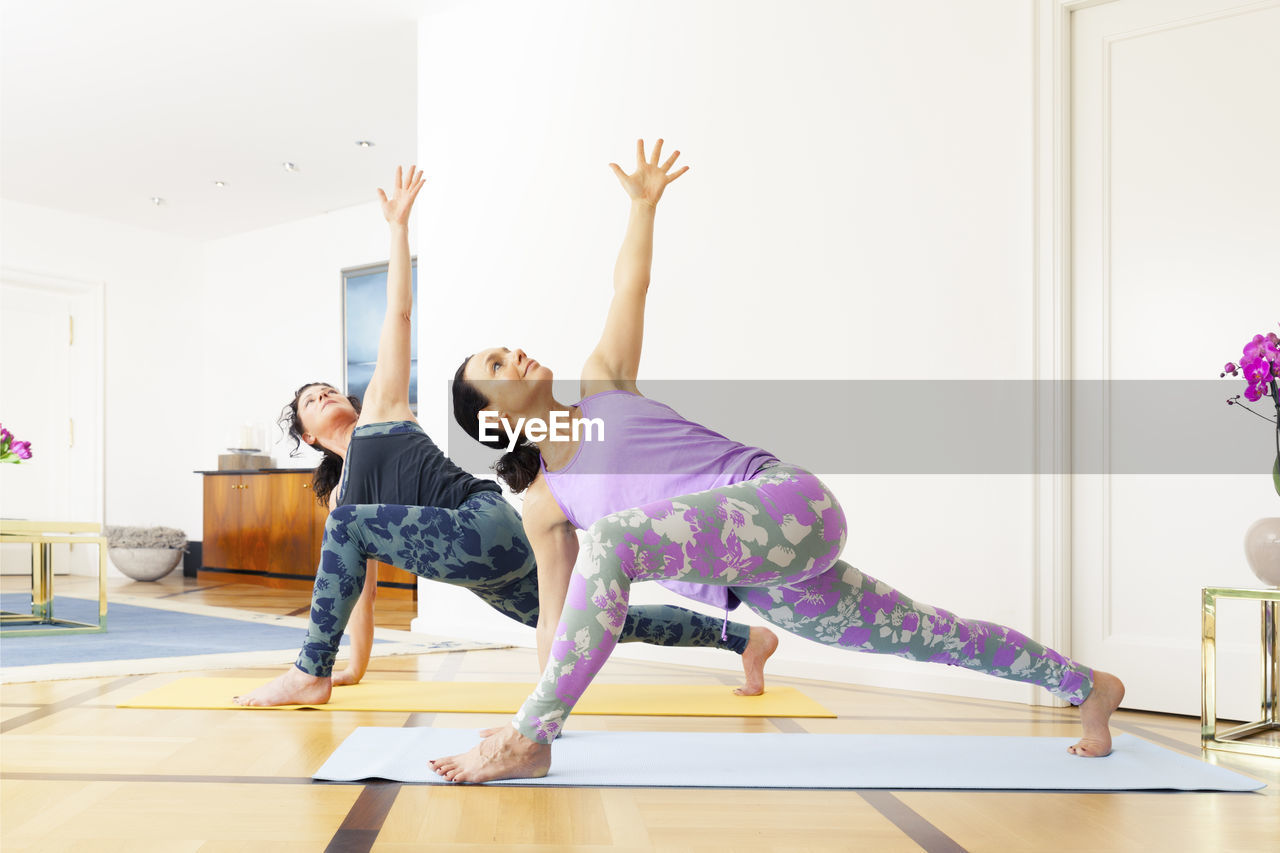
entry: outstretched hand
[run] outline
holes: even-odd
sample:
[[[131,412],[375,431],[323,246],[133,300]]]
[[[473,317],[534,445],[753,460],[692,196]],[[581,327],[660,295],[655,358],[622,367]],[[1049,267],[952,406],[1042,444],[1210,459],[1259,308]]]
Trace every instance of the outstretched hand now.
[[[659,165],[663,142],[661,138],[656,141],[650,157],[646,159],[643,139],[637,140],[637,163],[635,171],[629,175],[614,162],[609,165],[632,200],[655,206],[661,197],[667,185],[674,181],[688,170],[688,165],[670,174],[671,168],[681,153],[677,150],[666,161]]]
[[[415,172],[416,166],[411,166],[407,178],[403,177],[402,167],[397,167],[393,195],[390,199],[381,187],[378,191],[384,216],[389,223],[403,225],[407,224],[414,202],[425,181],[421,169]]]

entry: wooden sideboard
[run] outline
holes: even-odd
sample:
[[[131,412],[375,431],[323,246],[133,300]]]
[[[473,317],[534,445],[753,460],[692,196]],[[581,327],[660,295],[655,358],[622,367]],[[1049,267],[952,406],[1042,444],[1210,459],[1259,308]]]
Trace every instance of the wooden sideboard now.
[[[198,471],[203,477],[203,546],[201,574],[214,573],[243,582],[281,588],[311,588],[318,565],[328,509],[317,502],[311,487],[312,472],[293,469],[264,469],[251,471]],[[416,575],[371,559],[368,569],[378,571],[379,597],[416,599]]]

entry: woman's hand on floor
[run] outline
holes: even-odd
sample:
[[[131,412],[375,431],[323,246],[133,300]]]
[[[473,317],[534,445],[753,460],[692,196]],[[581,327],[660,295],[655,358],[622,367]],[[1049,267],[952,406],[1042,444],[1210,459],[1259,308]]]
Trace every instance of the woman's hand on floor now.
[[[335,672],[332,676],[332,680],[333,686],[353,685],[359,683],[361,676],[350,669],[339,672]]]

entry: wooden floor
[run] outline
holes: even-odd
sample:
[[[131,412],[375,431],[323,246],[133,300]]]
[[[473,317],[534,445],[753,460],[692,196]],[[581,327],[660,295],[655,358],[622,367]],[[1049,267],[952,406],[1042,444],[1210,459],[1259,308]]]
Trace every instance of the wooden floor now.
[[[449,851],[958,851],[1273,851],[1280,847],[1280,761],[1223,755],[1214,761],[1266,780],[1270,787],[1253,794],[1066,794],[1029,792],[696,790],[662,789],[523,789],[312,783],[309,775],[354,728],[361,725],[474,727],[504,722],[494,715],[327,712],[161,711],[117,709],[117,702],[188,673],[8,685],[0,689],[0,849],[8,851],[318,851],[322,850]],[[746,731],[977,734],[1064,736],[1076,733],[1075,712],[798,679],[774,678],[773,684],[795,684],[839,714],[838,720],[574,717],[580,730]],[[372,677],[441,680],[533,680],[536,657],[532,651],[511,649],[373,659]],[[174,575],[156,584],[117,582],[112,590],[276,613],[304,613],[308,594],[216,581],[201,584]],[[1190,755],[1198,755],[1198,719],[1121,711],[1115,727]],[[631,682],[732,681],[725,672],[613,660],[601,678]],[[380,602],[379,625],[404,629],[413,615],[412,602]],[[215,674],[271,676],[276,670],[238,670]],[[69,592],[79,580],[58,578],[59,588]],[[6,578],[0,587],[16,590],[17,579]]]

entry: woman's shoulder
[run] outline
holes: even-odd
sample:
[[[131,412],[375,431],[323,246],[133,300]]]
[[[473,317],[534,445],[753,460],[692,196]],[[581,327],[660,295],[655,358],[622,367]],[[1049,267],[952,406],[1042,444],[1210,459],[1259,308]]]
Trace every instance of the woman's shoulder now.
[[[580,381],[580,402],[588,401],[592,398],[608,394],[622,393],[643,397],[636,386],[635,382],[615,379],[593,378],[585,374]]]
[[[634,379],[618,375],[617,371],[610,368],[597,353],[593,353],[583,365],[580,381],[580,398],[585,399],[603,393],[613,391],[625,391],[635,395],[640,395]]]
[[[567,522],[567,518],[551,491],[544,471],[540,471],[534,481],[524,492],[521,514],[527,526],[531,528],[545,529]]]
[[[357,427],[373,424],[408,422],[417,425],[417,420],[407,403],[384,405],[375,399],[371,399],[371,395],[367,395],[362,401],[362,406],[356,423]]]
[[[407,433],[419,433],[425,436],[425,432],[411,413],[408,417],[400,419],[381,419],[371,418],[367,420],[358,419],[351,438],[358,438],[379,435],[387,435]]]

